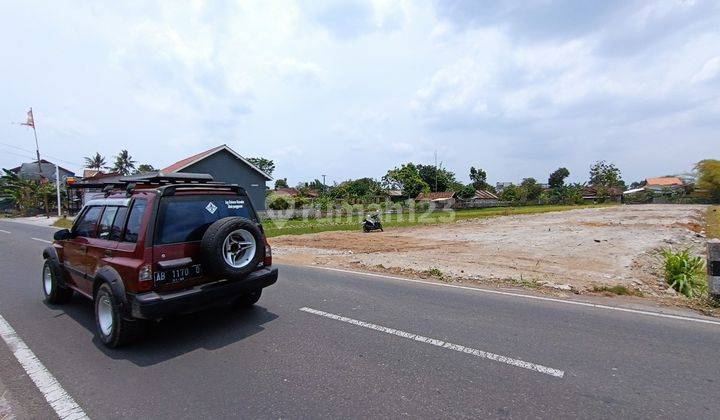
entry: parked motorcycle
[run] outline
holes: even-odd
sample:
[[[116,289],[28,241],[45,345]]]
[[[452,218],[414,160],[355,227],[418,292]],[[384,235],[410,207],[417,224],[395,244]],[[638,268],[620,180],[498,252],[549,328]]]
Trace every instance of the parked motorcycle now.
[[[382,232],[384,232],[382,225],[379,219],[379,214],[374,214],[366,217],[362,224],[363,232],[368,233],[374,230],[379,230]]]

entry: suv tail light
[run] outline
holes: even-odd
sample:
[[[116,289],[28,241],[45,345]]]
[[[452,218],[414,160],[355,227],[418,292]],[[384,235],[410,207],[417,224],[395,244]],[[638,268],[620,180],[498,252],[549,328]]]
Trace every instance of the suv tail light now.
[[[272,265],[272,252],[271,247],[267,241],[267,239],[265,239],[265,257],[263,262],[263,266],[268,267]]]
[[[145,264],[140,267],[138,277],[139,288],[144,291],[150,290],[152,288],[153,282],[152,268],[152,264]]]

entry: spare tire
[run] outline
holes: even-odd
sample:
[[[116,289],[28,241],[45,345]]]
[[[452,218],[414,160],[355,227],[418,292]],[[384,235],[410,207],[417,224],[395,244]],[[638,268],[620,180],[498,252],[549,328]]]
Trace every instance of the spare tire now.
[[[257,224],[248,219],[240,217],[228,217],[219,220],[210,225],[204,234],[201,241],[201,261],[206,274],[217,278],[234,280],[242,278],[256,269],[265,256],[265,245],[264,236]]]

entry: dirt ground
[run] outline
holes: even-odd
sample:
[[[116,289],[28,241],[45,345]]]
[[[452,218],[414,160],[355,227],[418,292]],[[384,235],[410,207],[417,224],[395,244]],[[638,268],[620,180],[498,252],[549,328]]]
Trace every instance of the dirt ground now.
[[[534,287],[539,286],[581,293],[591,291],[599,286],[622,285],[651,297],[672,294],[664,283],[657,250],[666,247],[678,249],[692,248],[697,254],[704,255],[704,222],[706,206],[674,205],[635,205],[590,209],[584,209],[533,215],[505,216],[483,219],[465,220],[447,224],[394,229],[367,234],[360,232],[329,232],[297,236],[283,236],[270,239],[276,260],[283,263],[364,269],[440,276],[444,279],[513,283]]]

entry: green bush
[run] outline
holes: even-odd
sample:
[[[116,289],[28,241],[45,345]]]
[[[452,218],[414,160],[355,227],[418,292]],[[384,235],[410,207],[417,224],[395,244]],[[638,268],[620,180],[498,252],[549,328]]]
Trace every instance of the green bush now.
[[[281,196],[272,195],[267,198],[268,207],[273,210],[286,210],[290,208],[291,204],[287,199]]]
[[[675,252],[670,249],[661,250],[661,254],[664,259],[664,266],[665,278],[668,284],[674,289],[680,293],[690,298],[702,295],[707,292],[707,281],[705,271],[705,263],[701,257],[691,255],[689,250]]]

